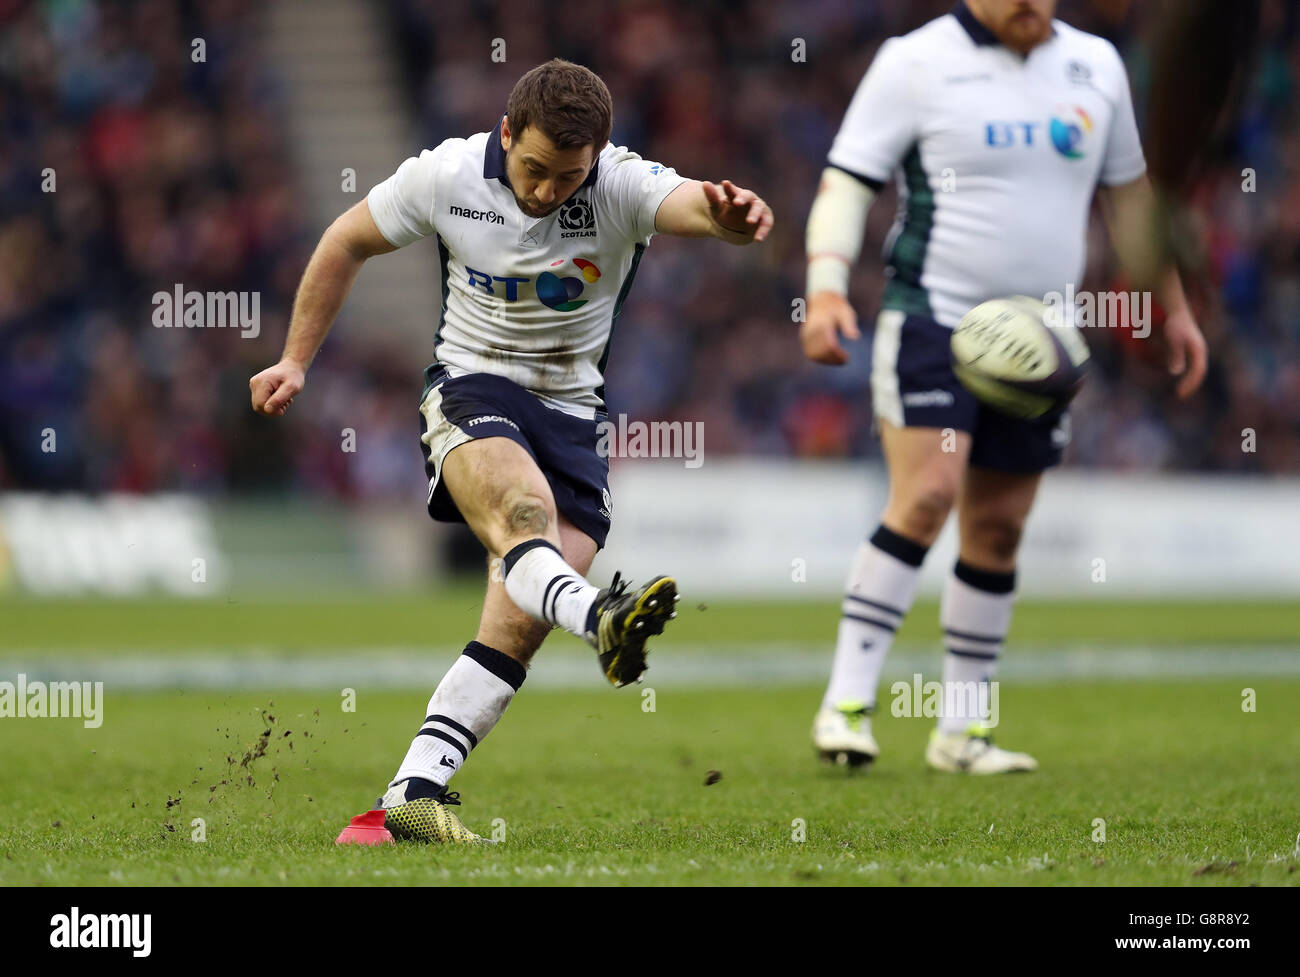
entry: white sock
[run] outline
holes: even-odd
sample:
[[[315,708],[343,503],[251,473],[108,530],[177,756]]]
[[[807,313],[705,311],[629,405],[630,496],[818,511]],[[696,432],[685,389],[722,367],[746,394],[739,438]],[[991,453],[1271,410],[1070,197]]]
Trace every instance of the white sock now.
[[[590,641],[594,640],[595,625],[591,612],[599,590],[568,564],[554,546],[544,539],[534,538],[518,545],[503,557],[504,582],[508,595],[519,608],[532,616]]]
[[[928,548],[896,533],[881,525],[869,540],[860,546],[848,577],[831,676],[823,701],[824,708],[848,701],[861,701],[874,708],[881,670],[897,629],[913,603],[921,564]]]
[[[500,719],[526,675],[524,667],[510,656],[472,640],[440,682],[428,703],[425,720],[389,786],[414,777],[444,786],[465,761],[472,749],[483,740]]]
[[[971,724],[989,720],[989,685],[996,673],[997,661],[1009,629],[1014,600],[1015,574],[980,570],[958,560],[946,582],[941,600],[940,619],[947,651],[943,666],[944,710],[938,721],[939,733],[963,733]]]

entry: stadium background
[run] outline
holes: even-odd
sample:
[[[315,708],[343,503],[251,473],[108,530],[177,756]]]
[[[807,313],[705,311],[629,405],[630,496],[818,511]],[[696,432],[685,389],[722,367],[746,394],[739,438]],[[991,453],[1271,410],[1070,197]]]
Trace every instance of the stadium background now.
[[[297,278],[323,226],[418,149],[491,125],[518,73],[556,53],[591,65],[616,95],[615,140],[698,178],[727,176],[766,195],[778,217],[778,232],[765,248],[734,250],[659,238],[640,272],[610,358],[610,409],[629,418],[702,423],[708,458],[878,459],[867,390],[868,343],[846,368],[817,367],[799,357],[790,305],[803,289],[802,229],[826,151],[853,90],[881,40],[947,10],[947,3],[577,3],[556,18],[541,3],[392,0],[386,3],[92,2],[0,3],[0,491],[143,494],[177,492],[216,502],[253,498],[354,504],[417,519],[424,483],[413,440],[414,410],[437,310],[429,242],[368,267],[312,371],[304,404],[279,424],[255,417],[245,404],[247,376],[277,359]],[[1067,465],[1087,471],[1294,474],[1300,470],[1300,201],[1294,185],[1300,142],[1295,113],[1297,7],[1277,0],[1264,4],[1263,44],[1239,110],[1197,186],[1192,289],[1213,356],[1203,392],[1181,404],[1139,343],[1115,330],[1090,333],[1096,369],[1079,401]],[[259,293],[262,327],[256,340],[219,330],[156,330],[150,295],[182,283],[186,289]],[[1160,4],[1064,2],[1061,14],[1114,40],[1126,58],[1141,119]],[[852,293],[864,325],[873,318],[882,285],[879,250],[893,210],[890,198],[876,206]],[[414,529],[434,555],[408,553],[392,578],[474,558],[467,535]],[[1085,289],[1122,286],[1100,219],[1095,219]],[[1256,192],[1242,193],[1243,168],[1256,171]],[[355,431],[355,452],[341,451],[341,431]],[[1255,432],[1258,451],[1242,451],[1245,428]]]
[[[808,773],[806,729],[830,655],[842,579],[853,549],[877,513],[883,487],[867,392],[869,342],[840,370],[803,361],[790,311],[803,286],[803,227],[829,143],[878,44],[949,9],[947,1],[754,0],[747,2],[314,1],[0,0],[0,674],[105,680],[114,698],[105,728],[5,721],[4,880],[189,881],[332,877],[330,864],[253,848],[193,856],[163,841],[129,841],[130,865],[59,840],[57,824],[84,824],[113,846],[153,830],[200,760],[260,731],[271,694],[285,714],[316,715],[335,743],[327,786],[284,758],[279,819],[308,850],[384,775],[424,697],[474,628],[481,594],[481,554],[469,536],[426,519],[415,410],[438,311],[430,241],[369,263],[288,416],[273,422],[250,412],[247,378],[278,359],[296,281],[323,227],[418,149],[491,126],[521,71],[558,54],[602,74],[615,96],[615,140],[696,178],[730,178],[763,194],[776,212],[776,235],[762,248],[655,239],[613,341],[609,407],[632,418],[703,424],[705,464],[615,459],[617,517],[610,545],[632,577],[684,567],[689,610],[657,647],[651,684],[676,691],[671,717],[645,740],[636,698],[609,699],[583,646],[561,634],[547,643],[525,696],[457,784],[478,795],[521,797],[510,818],[548,817],[544,798],[593,789],[629,802],[639,825],[629,837],[566,822],[574,837],[614,840],[632,877],[755,880],[864,877],[833,840],[792,869],[778,852],[762,870],[683,849],[669,876],[638,876],[637,850],[675,848],[699,801],[668,822],[646,792],[676,789],[658,764],[666,754],[694,784],[708,763],[726,770],[736,844],[754,844],[773,762],[826,818],[885,839],[868,878],[1027,880],[1056,860],[1057,878],[1096,879],[1094,849],[1054,834],[1102,809],[1127,811],[1141,841],[1106,854],[1113,881],[1181,880],[1201,864],[1244,866],[1202,879],[1284,879],[1296,805],[1294,723],[1274,712],[1233,725],[1243,685],[1276,704],[1296,695],[1300,527],[1300,227],[1297,4],[1268,0],[1245,94],[1194,191],[1191,289],[1212,357],[1203,391],[1181,403],[1143,345],[1113,329],[1089,334],[1096,369],[1079,400],[1066,469],[1049,477],[1026,544],[1028,565],[1003,676],[1020,690],[1015,733],[1072,782],[1045,776],[1001,799],[886,775],[894,805],[934,835],[897,835],[884,810],[840,812]],[[1114,40],[1128,64],[1141,125],[1163,3],[1061,2],[1060,16]],[[176,287],[260,294],[261,333],[153,327],[151,295]],[[938,669],[935,603],[923,600],[902,632],[885,679]],[[882,285],[879,251],[893,211],[891,192],[874,208],[852,295],[864,325],[873,320]],[[1094,220],[1085,289],[1122,285],[1100,220]],[[366,742],[331,726],[342,686],[370,696]],[[884,724],[885,756],[916,762],[928,723]],[[225,809],[240,824],[268,813],[260,793],[225,790]],[[561,768],[555,758],[590,740],[620,759]],[[535,880],[548,881],[559,829],[533,837]],[[966,864],[942,846],[979,820]],[[993,835],[987,812],[1026,824],[1024,836]],[[1255,835],[1230,833],[1249,794]],[[942,546],[928,563],[930,595],[948,562]],[[1111,562],[1109,586],[1095,586],[1098,554]],[[752,759],[756,728],[777,759]],[[573,879],[606,871],[579,857]],[[1078,757],[1076,730],[1088,729],[1088,759]]]
[[[3,402],[0,482],[6,489],[202,492],[279,491],[347,498],[409,499],[423,481],[410,462],[411,409],[436,310],[406,307],[399,332],[347,308],[310,378],[321,403],[274,426],[251,417],[240,397],[251,370],[276,359],[297,278],[328,214],[342,211],[387,173],[359,173],[355,195],[314,202],[301,171],[319,149],[290,140],[291,84],[279,51],[294,40],[268,36],[267,4],[223,3],[4,3],[0,71],[0,330]],[[880,41],[947,8],[947,3],[575,3],[556,19],[539,3],[396,0],[375,6],[366,22],[393,76],[405,155],[493,124],[518,73],[557,52],[589,65],[606,79],[616,98],[615,140],[701,179],[726,175],[765,194],[782,230],[767,248],[733,252],[659,238],[637,283],[611,361],[611,408],[640,418],[705,420],[711,453],[797,457],[874,456],[863,354],[847,369],[816,368],[795,356],[789,302],[803,291],[802,227],[825,155],[848,100]],[[1090,336],[1099,366],[1084,395],[1069,464],[1120,470],[1300,471],[1300,276],[1295,8],[1270,2],[1265,46],[1239,118],[1197,194],[1206,259],[1201,320],[1214,354],[1204,394],[1186,406],[1169,402],[1167,381],[1109,336]],[[150,328],[148,295],[177,281],[195,289],[260,291],[265,323],[259,340]],[[1062,12],[1115,41],[1128,61],[1140,115],[1157,4],[1136,4],[1116,23],[1075,2]],[[882,287],[877,247],[870,247],[854,278],[854,300],[868,322]],[[1100,233],[1091,250],[1088,283],[1100,287],[1115,275]],[[376,448],[341,458],[337,432],[349,422]],[[57,428],[67,446],[44,454],[32,429]],[[1243,455],[1239,430],[1254,426],[1270,450]],[[881,203],[872,212],[873,241],[881,240],[892,208]],[[207,38],[207,63],[190,61],[192,37]],[[1258,192],[1243,195],[1241,169],[1258,172]],[[58,193],[41,192],[43,168],[57,171]],[[795,36],[807,40],[807,62],[790,60]],[[506,63],[490,60],[496,37],[506,39]],[[328,33],[331,2],[311,14]]]

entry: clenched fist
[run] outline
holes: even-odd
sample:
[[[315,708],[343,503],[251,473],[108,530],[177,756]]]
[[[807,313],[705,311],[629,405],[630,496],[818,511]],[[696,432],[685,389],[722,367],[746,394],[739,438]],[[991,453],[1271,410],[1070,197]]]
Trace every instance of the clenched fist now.
[[[253,411],[268,416],[283,416],[295,397],[305,386],[305,369],[299,364],[290,360],[282,360],[275,365],[259,373],[249,380]]]

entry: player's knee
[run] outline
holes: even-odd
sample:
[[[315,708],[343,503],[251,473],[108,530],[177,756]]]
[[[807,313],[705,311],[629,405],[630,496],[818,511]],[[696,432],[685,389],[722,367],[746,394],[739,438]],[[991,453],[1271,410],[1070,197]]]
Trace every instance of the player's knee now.
[[[531,490],[523,489],[507,493],[503,499],[499,513],[505,537],[511,539],[544,535],[550,524],[550,506],[547,500]]]
[[[985,556],[985,562],[995,565],[1003,565],[1014,562],[1021,538],[1023,526],[1020,520],[1004,517],[995,513],[978,517],[971,522],[971,546]]]
[[[903,507],[902,518],[904,525],[904,534],[911,538],[930,543],[938,536],[954,504],[956,487],[938,483],[924,487],[910,496]]]

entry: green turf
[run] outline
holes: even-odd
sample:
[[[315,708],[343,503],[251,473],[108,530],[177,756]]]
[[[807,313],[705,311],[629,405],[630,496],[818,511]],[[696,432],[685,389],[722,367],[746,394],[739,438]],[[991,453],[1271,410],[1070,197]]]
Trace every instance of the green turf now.
[[[643,712],[640,691],[600,688],[594,666],[590,692],[526,690],[457,780],[468,825],[486,834],[500,818],[506,843],[485,851],[420,847],[340,851],[331,844],[340,827],[380,792],[420,720],[429,689],[379,693],[359,685],[358,712],[342,713],[337,692],[109,693],[102,729],[85,730],[77,720],[1,719],[0,883],[715,882],[745,883],[868,882],[1227,884],[1296,882],[1300,781],[1293,773],[1300,737],[1293,716],[1300,680],[1273,678],[1002,686],[1000,740],[1035,753],[1043,766],[1037,774],[983,781],[929,773],[920,760],[930,721],[881,716],[875,728],[885,754],[874,771],[859,777],[815,764],[806,734],[820,689],[658,690],[655,712]],[[284,653],[390,647],[455,647],[473,632],[480,598],[477,585],[455,585],[428,597],[338,597],[312,602],[0,601],[0,657],[118,654]],[[1296,604],[1024,603],[1017,610],[1012,650],[1031,655],[1038,646],[1090,642],[1100,647],[1294,644],[1300,625]],[[715,642],[799,643],[828,653],[837,617],[836,602],[760,605],[686,602],[671,637],[703,654]],[[935,607],[921,604],[900,636],[903,643],[938,646]],[[239,763],[269,727],[268,752],[244,769]],[[1245,685],[1257,690],[1257,712],[1240,711]],[[191,841],[194,817],[206,819],[207,841]],[[554,653],[589,654],[563,635]],[[1106,842],[1092,841],[1097,817],[1106,820]],[[792,840],[795,818],[806,824],[806,841]]]
[[[337,850],[332,839],[382,788],[421,717],[427,691],[359,693],[356,713],[344,713],[332,694],[121,694],[108,698],[103,728],[88,731],[76,720],[0,720],[5,789],[0,795],[0,883],[863,883],[1295,883],[1300,812],[1300,729],[1293,719],[1300,681],[1256,680],[1258,712],[1242,713],[1239,681],[1004,687],[1000,738],[1035,751],[1043,767],[1035,774],[989,780],[928,773],[920,761],[929,721],[883,717],[876,725],[884,756],[870,774],[855,776],[813,762],[806,732],[819,689],[659,692],[654,713],[644,711],[638,689],[521,693],[507,717],[456,779],[468,825],[486,834],[498,818],[506,841],[488,850],[410,846]],[[264,730],[270,731],[267,753],[241,768]],[[206,819],[206,842],[191,840],[195,817]],[[1097,817],[1105,820],[1105,843],[1092,841]],[[796,818],[806,824],[806,841],[793,840]],[[708,771],[721,771],[721,781],[705,786]]]
[[[477,582],[452,584],[430,595],[388,597],[339,595],[316,601],[254,600],[16,600],[0,601],[0,655],[7,649],[128,649],[139,652],[200,647],[228,650],[267,648],[294,651],[391,645],[410,647],[461,644],[475,632],[481,607],[481,587]],[[1023,600],[1017,607],[1011,638],[1027,645],[1094,641],[1167,645],[1188,642],[1245,644],[1294,643],[1300,634],[1300,602],[1239,603],[1118,601],[1070,603]],[[687,594],[672,630],[673,640],[688,643],[716,641],[832,641],[839,613],[837,600],[801,603],[694,602]],[[935,603],[919,601],[900,633],[900,641],[938,641],[939,633]]]

